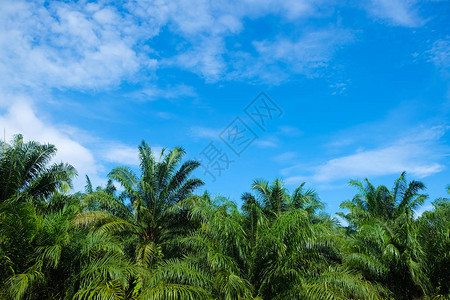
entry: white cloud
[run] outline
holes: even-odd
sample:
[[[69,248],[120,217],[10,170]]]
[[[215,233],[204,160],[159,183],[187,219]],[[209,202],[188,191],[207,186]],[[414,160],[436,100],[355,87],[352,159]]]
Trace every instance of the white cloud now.
[[[381,19],[385,20],[389,23],[393,25],[403,26],[408,27],[417,27],[423,24],[424,20],[419,16],[416,6],[417,2],[416,0],[371,0],[367,7],[370,14],[375,17]]]
[[[182,53],[164,61],[162,63],[169,66],[177,66],[183,69],[191,71],[200,75],[209,82],[217,81],[222,78],[227,69],[227,66],[223,57],[226,50],[222,38],[214,37],[212,38],[202,38],[195,46],[190,49],[188,49]]]
[[[248,0],[239,2],[195,1],[180,0],[170,1],[130,1],[122,5],[106,2],[65,2],[51,1],[44,5],[39,2],[4,0],[0,13],[0,69],[0,80],[10,87],[37,87],[80,90],[106,88],[118,85],[125,80],[133,80],[137,76],[152,77],[158,68],[177,67],[198,74],[209,82],[221,80],[263,79],[274,70],[267,64],[279,61],[293,66],[294,72],[311,74],[311,69],[326,65],[338,44],[342,45],[348,37],[343,30],[337,30],[307,33],[300,40],[284,37],[274,41],[267,40],[255,42],[256,50],[262,58],[230,49],[224,39],[240,34],[244,29],[243,20],[249,21],[269,15],[276,15],[289,22],[294,22],[302,18],[327,16],[333,9],[328,0],[326,7],[323,0],[269,1]],[[159,35],[163,28],[179,41],[168,53],[164,53],[168,49],[152,49],[148,42]],[[333,41],[333,36],[341,41]],[[292,59],[287,58],[284,54],[288,54]],[[277,72],[281,72],[280,68],[275,68]]]
[[[208,82],[213,82],[221,80],[240,80],[246,78],[260,78],[269,73],[261,74],[265,62],[260,62],[249,71],[248,66],[254,65],[255,58],[247,62],[249,54],[229,49],[225,42],[226,37],[239,35],[244,29],[243,22],[271,15],[281,16],[286,21],[296,21],[302,18],[320,17],[329,13],[334,2],[327,1],[325,6],[323,0],[310,0],[278,1],[274,0],[264,1],[249,0],[236,2],[198,1],[178,0],[174,1],[135,1],[126,6],[133,14],[139,16],[141,21],[145,22],[145,18],[157,15],[160,22],[161,27],[165,25],[182,39],[176,46],[176,54],[164,57],[160,60],[160,67],[175,66],[197,74],[204,78]]]
[[[341,29],[331,29],[316,31],[307,33],[298,39],[294,41],[282,38],[273,43],[265,41],[256,44],[256,47],[259,52],[263,54],[274,54],[276,59],[284,59],[289,62],[301,63],[305,61],[315,65],[330,60],[336,49],[340,48],[342,45],[352,41],[354,37],[350,31]]]
[[[418,209],[414,212],[414,216],[415,218],[419,218],[423,213],[427,211],[431,211],[434,210],[434,206],[432,204],[428,204],[430,205],[423,206]]]
[[[6,98],[11,103],[6,108],[5,114],[0,115],[0,127],[5,128],[7,135],[7,142],[11,141],[12,135],[21,133],[26,141],[34,140],[43,143],[47,143],[54,144],[58,150],[53,162],[66,162],[71,164],[77,169],[79,176],[74,182],[74,187],[77,191],[84,188],[84,175],[88,174],[95,184],[101,184],[100,173],[102,167],[96,161],[91,151],[72,138],[62,131],[57,126],[39,118],[26,97],[20,97],[8,95],[0,95],[0,103]]]
[[[389,147],[378,149],[365,151],[350,155],[329,160],[324,164],[320,166],[316,169],[312,179],[316,181],[328,181],[338,179],[367,177],[401,173],[402,171],[406,171],[420,178],[439,172],[445,167],[441,164],[429,161],[424,157],[427,153],[427,150],[418,145],[409,145],[396,145]]]
[[[225,46],[225,38],[243,32],[243,19],[254,19],[270,15],[278,15],[287,20],[292,21],[302,18],[319,16],[325,12],[331,3],[327,2],[328,6],[322,5],[325,1],[321,0],[295,0],[279,1],[275,0],[263,1],[250,0],[235,2],[230,2],[179,0],[181,1],[171,1],[166,6],[169,26],[176,32],[183,36],[188,42],[189,48],[183,49],[183,53],[167,59],[163,63],[167,65],[175,65],[200,75],[208,81],[212,82],[224,79],[240,79],[247,70],[238,68],[239,64],[234,62],[238,61],[246,65],[243,61],[247,57],[238,52],[234,53]],[[233,71],[228,68],[234,61]],[[235,77],[236,73],[242,76]],[[250,60],[249,65],[254,64]]]
[[[332,0],[287,0],[283,1],[271,0],[264,1],[254,0],[240,1],[242,6],[241,11],[245,11],[246,14],[254,18],[260,16],[266,15],[270,13],[281,16],[289,20],[294,20],[309,17],[319,17],[330,12],[337,1]]]
[[[448,128],[444,126],[436,126],[416,132],[414,135],[403,138],[390,145],[367,150],[360,150],[355,153],[331,159],[316,167],[312,168],[312,173],[306,176],[292,175],[287,178],[287,182],[292,184],[307,180],[318,182],[331,182],[337,180],[397,174],[406,171],[419,178],[423,178],[442,171],[445,167],[440,162],[441,157],[439,143],[439,139],[444,135]],[[303,166],[296,166],[281,171],[286,175],[298,172]]]
[[[105,161],[117,163],[122,165],[135,166],[139,165],[138,151],[137,147],[132,147],[124,145],[116,144],[108,146],[108,148],[103,151],[103,158]]]
[[[351,32],[345,30],[333,29],[319,31],[309,32],[297,39],[293,40],[289,38],[279,38],[273,41],[266,40],[259,42],[254,42],[255,48],[266,61],[281,61],[292,65],[293,68],[299,71],[309,68],[315,68],[326,65],[333,55],[336,49],[353,40],[353,36]]]
[[[110,143],[107,147],[99,151],[99,156],[105,161],[115,163],[120,165],[129,166],[137,166],[140,164],[138,146],[128,146],[123,144],[115,143]],[[154,155],[157,160],[160,155],[163,148],[158,146],[153,146],[151,148]]]
[[[0,66],[1,70],[0,79],[4,85],[15,88],[19,86],[61,88],[73,88],[82,89],[104,87],[118,83],[135,73],[144,65],[148,67],[154,65],[155,61],[142,56],[144,53],[137,54],[133,48],[139,38],[141,31],[131,18],[121,13],[113,7],[98,4],[51,2],[45,6],[38,2],[12,1],[3,1],[0,13]]]

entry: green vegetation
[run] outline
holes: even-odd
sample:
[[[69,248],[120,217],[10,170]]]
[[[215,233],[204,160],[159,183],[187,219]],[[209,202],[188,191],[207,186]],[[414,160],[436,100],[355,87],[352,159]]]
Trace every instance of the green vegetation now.
[[[94,189],[88,176],[85,193],[70,194],[71,180],[77,173],[69,164],[49,164],[56,151],[55,147],[34,142],[25,143],[19,134],[9,145],[1,144],[0,173],[0,299],[290,299],[448,299],[450,295],[450,201],[444,198],[435,200],[433,209],[415,219],[414,213],[425,201],[424,184],[418,181],[407,181],[405,172],[396,180],[392,189],[382,186],[375,187],[369,182],[350,181],[358,191],[352,201],[343,202],[341,206],[348,213],[339,215],[348,222],[347,228],[322,211],[324,206],[314,190],[305,190],[304,183],[290,194],[281,181],[256,180],[242,196],[242,208],[222,197],[213,198],[207,193],[198,196],[194,191],[204,183],[191,175],[200,164],[195,161],[183,161],[184,149],[162,150],[157,160],[145,141],[139,147],[140,175],[128,168],[119,166],[111,171],[106,186]],[[121,184],[123,192],[116,192],[113,181]]]

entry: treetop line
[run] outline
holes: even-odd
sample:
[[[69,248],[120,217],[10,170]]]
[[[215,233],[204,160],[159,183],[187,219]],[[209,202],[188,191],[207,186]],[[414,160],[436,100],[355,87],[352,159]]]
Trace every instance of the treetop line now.
[[[352,200],[343,202],[340,207],[347,212],[337,214],[349,223],[344,226],[323,211],[324,206],[314,189],[306,189],[303,182],[291,194],[279,178],[271,182],[257,178],[242,196],[242,208],[222,197],[212,197],[206,192],[200,196],[194,192],[205,182],[190,175],[201,166],[199,160],[184,160],[185,151],[178,147],[163,151],[157,160],[146,141],[139,144],[140,175],[127,167],[116,167],[108,175],[106,186],[93,187],[87,175],[85,192],[70,193],[73,178],[78,174],[74,167],[66,163],[50,164],[57,150],[54,145],[23,141],[22,135],[16,135],[10,144],[3,142],[0,158],[0,282],[0,299],[450,299],[450,204],[447,198],[435,199],[432,209],[419,216],[414,215],[427,198],[424,183],[414,180],[408,181],[405,173],[400,174],[391,188],[375,186],[368,180],[349,182],[357,191]],[[118,193],[113,182],[119,183],[124,191]],[[210,148],[205,154],[213,155]]]

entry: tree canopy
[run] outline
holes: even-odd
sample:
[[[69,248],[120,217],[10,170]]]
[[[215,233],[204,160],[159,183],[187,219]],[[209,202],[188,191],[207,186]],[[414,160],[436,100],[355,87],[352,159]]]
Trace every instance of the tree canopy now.
[[[207,192],[198,195],[198,188],[205,184],[193,173],[201,164],[194,160],[184,160],[185,151],[178,147],[155,154],[144,140],[138,147],[140,164],[138,171],[122,165],[110,171],[106,185],[94,188],[87,173],[85,191],[71,193],[72,179],[78,174],[70,164],[53,162],[56,149],[53,145],[24,141],[20,134],[9,143],[1,145],[0,164],[0,278],[0,299],[254,299],[450,299],[450,201],[444,197],[434,200],[432,209],[417,215],[419,209],[427,199],[424,183],[415,180],[407,181],[407,173],[402,173],[390,189],[384,185],[374,186],[369,179],[348,181],[356,190],[353,199],[342,202],[341,207],[344,211],[338,214],[345,222],[327,214],[318,194],[303,183],[290,192],[280,178],[272,180],[255,179],[239,201],[242,205],[220,196],[213,197]],[[442,188],[450,193],[450,185]]]

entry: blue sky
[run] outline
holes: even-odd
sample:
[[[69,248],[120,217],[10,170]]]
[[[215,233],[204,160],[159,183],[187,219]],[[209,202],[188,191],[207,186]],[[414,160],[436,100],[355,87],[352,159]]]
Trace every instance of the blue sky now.
[[[450,111],[450,5],[447,1],[381,0],[347,1],[300,0],[294,1],[179,1],[17,1],[0,0],[0,124],[6,131],[7,139],[19,132],[29,139],[56,144],[59,150],[56,160],[71,162],[80,173],[74,188],[83,189],[85,173],[89,175],[95,184],[104,184],[107,173],[116,165],[138,166],[137,146],[144,138],[157,152],[163,147],[184,146],[188,158],[205,159],[203,150],[212,145],[221,152],[219,158],[227,157],[231,164],[220,173],[212,167],[215,179],[201,168],[196,174],[206,181],[206,189],[238,201],[241,194],[248,191],[254,178],[274,179],[282,177],[291,191],[303,181],[318,191],[330,214],[339,211],[339,203],[352,197],[355,191],[347,185],[349,180],[367,177],[374,183],[390,185],[403,170],[408,171],[408,179],[424,180],[431,199],[445,195],[445,186],[450,183],[449,119]],[[258,96],[263,90],[278,108],[261,129],[245,112],[245,107],[263,103]],[[225,142],[231,143],[229,130],[240,126],[256,138],[246,145],[244,137],[238,156]]]

